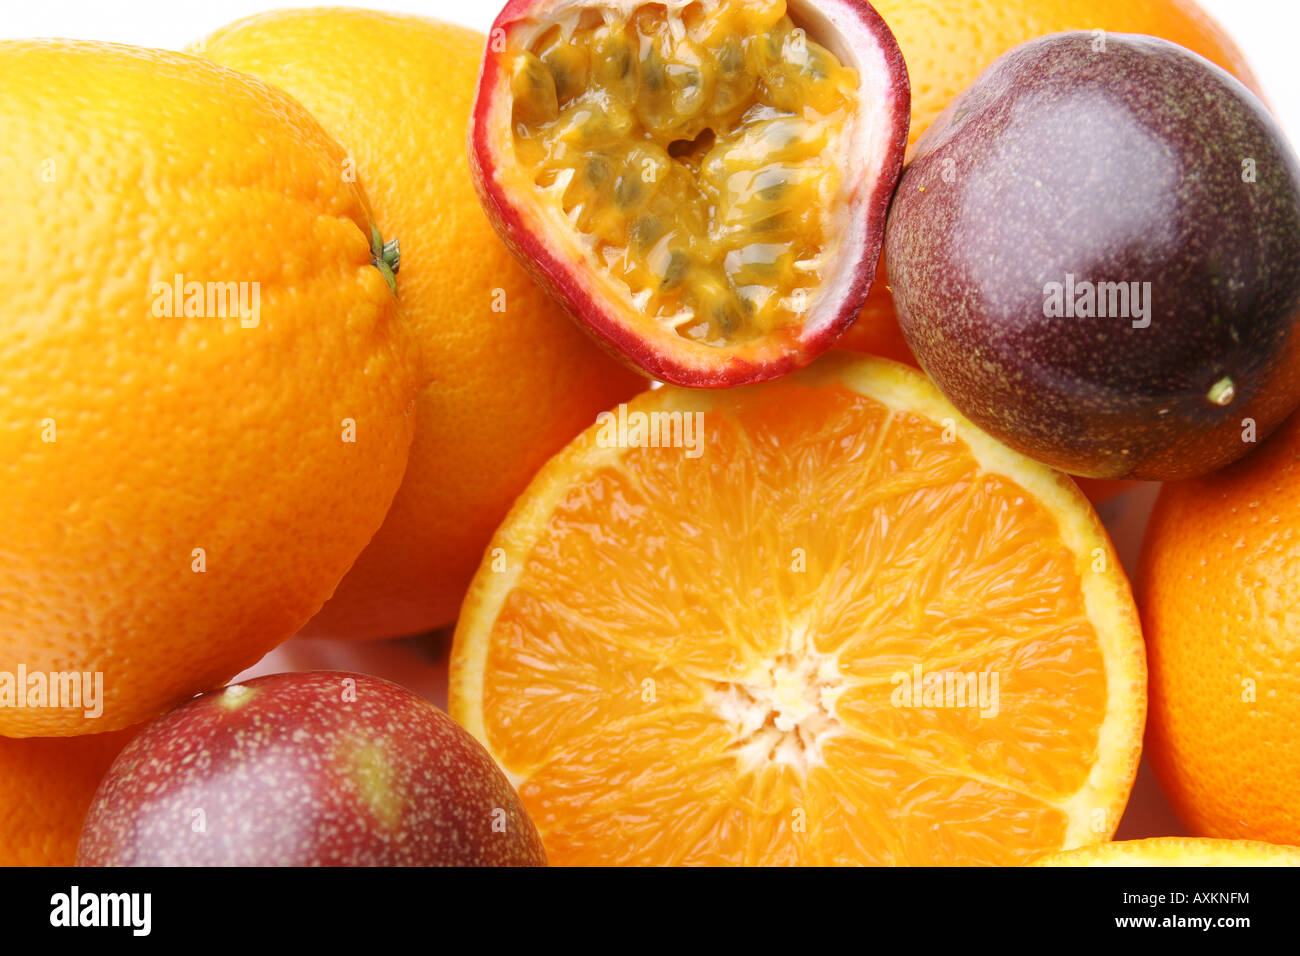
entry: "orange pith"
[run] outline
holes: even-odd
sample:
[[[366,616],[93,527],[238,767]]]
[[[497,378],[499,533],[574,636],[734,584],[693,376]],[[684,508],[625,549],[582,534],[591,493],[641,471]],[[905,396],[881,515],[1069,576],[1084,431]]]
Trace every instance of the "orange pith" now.
[[[858,76],[790,20],[784,0],[712,0],[680,6],[647,3],[631,8],[574,9],[562,22],[520,38],[512,57],[513,141],[520,172],[538,191],[539,206],[622,306],[695,342],[721,347],[781,330],[797,331],[815,297],[831,251],[832,209],[842,203],[838,156],[844,128],[854,114]]]
[[[451,709],[512,775],[555,863],[1012,863],[1110,835],[1135,772],[1144,700],[1144,668],[1131,597],[1103,531],[1072,484],[998,446],[961,419],[919,374],[883,360],[828,361],[777,383],[707,397],[668,388],[645,394],[628,408],[625,441],[633,445],[637,413],[680,413],[658,423],[676,436],[702,412],[699,447],[604,447],[597,427],[546,466],[497,535],[462,612],[453,659]]]

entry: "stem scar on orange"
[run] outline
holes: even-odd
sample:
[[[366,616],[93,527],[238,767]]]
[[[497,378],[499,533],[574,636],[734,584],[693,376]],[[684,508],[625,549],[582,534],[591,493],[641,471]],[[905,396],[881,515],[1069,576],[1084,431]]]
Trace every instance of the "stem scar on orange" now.
[[[966,422],[919,372],[886,360],[838,355],[776,382],[707,394],[668,387],[643,394],[616,418],[589,429],[542,469],[499,530],[464,605],[452,654],[450,709],[511,774],[555,864],[1009,864],[1110,838],[1137,769],[1145,707],[1145,664],[1137,616],[1126,579],[1096,515],[1071,481],[1006,449]],[[697,454],[669,438],[688,421],[703,428]]]

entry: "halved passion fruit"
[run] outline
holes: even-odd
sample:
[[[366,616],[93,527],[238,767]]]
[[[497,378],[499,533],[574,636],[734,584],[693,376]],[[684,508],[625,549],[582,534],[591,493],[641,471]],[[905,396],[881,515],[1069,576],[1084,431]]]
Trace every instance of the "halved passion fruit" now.
[[[471,132],[471,168],[486,211],[503,239],[539,280],[597,340],[650,375],[682,386],[721,387],[774,378],[809,363],[855,320],[875,274],[887,208],[901,169],[908,129],[910,93],[905,66],[894,37],[874,9],[863,0],[511,0],[494,23],[478,87]]]

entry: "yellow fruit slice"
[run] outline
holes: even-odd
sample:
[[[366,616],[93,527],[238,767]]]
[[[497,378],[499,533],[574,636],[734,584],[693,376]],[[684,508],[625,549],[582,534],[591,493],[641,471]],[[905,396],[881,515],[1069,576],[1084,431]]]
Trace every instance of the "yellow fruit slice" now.
[[[1300,847],[1279,845],[1256,841],[1171,837],[1107,843],[1047,855],[1033,862],[1033,866],[1074,867],[1145,867],[1154,866],[1173,867],[1300,866]]]
[[[462,609],[452,660],[450,712],[487,746],[517,786],[557,864],[1009,864],[1110,838],[1137,768],[1146,699],[1141,635],[1129,587],[1096,515],[1071,481],[1004,448],[965,421],[920,373],[884,359],[835,356],[777,382],[713,393],[666,388],[646,393],[584,433],[542,470],[498,531]]]

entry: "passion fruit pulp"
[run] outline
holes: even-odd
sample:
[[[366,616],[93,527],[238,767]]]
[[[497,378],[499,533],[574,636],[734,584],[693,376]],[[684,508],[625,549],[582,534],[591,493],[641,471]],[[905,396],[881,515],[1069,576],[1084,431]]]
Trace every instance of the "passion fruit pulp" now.
[[[906,70],[891,32],[869,5],[858,0],[672,0],[668,2],[512,0],[494,24],[479,82],[471,130],[471,168],[486,211],[506,243],[569,313],[602,344],[651,376],[687,386],[720,387],[773,378],[807,364],[854,321],[874,277],[888,204],[901,169],[910,104]]]

